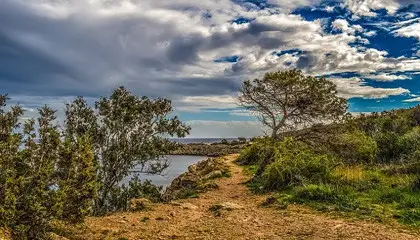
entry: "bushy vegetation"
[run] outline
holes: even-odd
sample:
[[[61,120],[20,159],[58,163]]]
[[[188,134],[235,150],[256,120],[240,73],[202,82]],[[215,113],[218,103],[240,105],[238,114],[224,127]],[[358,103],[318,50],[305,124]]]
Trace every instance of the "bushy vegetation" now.
[[[171,152],[171,154],[176,155],[188,155],[199,156],[218,157],[225,156],[231,154],[237,154],[248,145],[246,138],[238,138],[238,140],[234,140],[230,142],[225,139],[222,139],[221,142],[213,143],[210,144],[202,143],[180,144],[178,148]]]
[[[31,118],[22,125],[19,121],[23,114],[23,110],[18,105],[6,110],[7,96],[0,96],[0,226],[12,229],[13,239],[45,239],[49,230],[49,224],[51,220],[56,219],[75,223],[83,221],[84,217],[93,213],[94,203],[98,187],[95,174],[96,164],[89,137],[85,136],[70,141],[65,135],[62,139],[58,127],[55,123],[55,112],[47,107],[39,108],[39,117],[36,121]],[[35,132],[35,124],[39,128]]]
[[[52,228],[52,222],[60,221],[71,223],[81,223],[86,216],[104,214],[114,211],[126,210],[128,202],[131,198],[145,197],[158,202],[161,197],[161,190],[147,181],[142,183],[136,178],[126,186],[120,186],[121,180],[128,175],[134,166],[139,172],[158,173],[168,167],[167,161],[161,157],[174,149],[176,145],[161,136],[171,136],[184,137],[190,129],[181,123],[178,118],[167,117],[172,112],[171,102],[165,99],[150,100],[146,97],[138,98],[123,88],[117,88],[109,98],[101,98],[92,109],[81,96],[67,106],[64,126],[60,127],[55,115],[55,111],[46,106],[40,109],[38,119],[23,120],[24,112],[20,106],[7,106],[8,97],[0,94],[0,228],[11,230],[14,239],[47,239]]]
[[[276,206],[283,208],[290,204],[305,204],[321,211],[331,211],[357,217],[374,219],[378,221],[389,221],[393,219],[415,227],[420,227],[420,145],[419,108],[414,108],[352,118],[338,125],[325,126],[324,134],[316,141],[305,141],[309,138],[286,138],[276,141],[268,139],[262,140],[243,150],[238,162],[249,166],[253,172],[254,176],[249,186],[258,192],[263,191],[277,192],[275,199]],[[305,136],[311,133],[311,129],[306,129]],[[289,134],[296,137],[297,131]],[[319,135],[319,128],[317,128],[315,134]]]
[[[329,148],[330,152],[342,159],[345,162],[351,164],[358,164],[363,163],[370,164],[374,162],[376,153],[378,149],[376,141],[371,137],[360,131],[356,131],[352,132],[348,132],[341,134],[336,135],[338,136],[333,136]]]
[[[333,158],[326,155],[315,154],[303,143],[288,138],[279,143],[274,152],[274,161],[266,166],[264,171],[260,178],[261,185],[267,190],[279,190],[294,186],[304,185],[306,183],[319,183],[328,182],[331,177],[332,170],[334,167],[334,162]]]

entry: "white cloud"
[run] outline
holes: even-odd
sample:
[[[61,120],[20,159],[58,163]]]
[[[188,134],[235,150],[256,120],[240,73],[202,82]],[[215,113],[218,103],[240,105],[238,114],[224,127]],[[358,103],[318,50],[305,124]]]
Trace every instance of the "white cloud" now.
[[[397,36],[406,37],[412,37],[417,38],[420,42],[420,22],[419,22],[406,26],[402,27],[394,31],[394,32]]]
[[[384,9],[391,15],[395,14],[400,7],[400,3],[396,0],[345,0],[343,4],[343,6],[347,8],[353,13],[355,17],[363,16],[368,17],[376,17],[377,15],[378,14],[373,11],[377,10]]]
[[[327,6],[326,8],[325,6],[325,11],[330,13],[334,11],[335,10],[335,6]]]
[[[136,94],[173,99],[177,111],[199,112],[211,108],[229,109],[237,107],[235,96],[243,80],[261,76],[266,72],[298,67],[308,74],[321,75],[347,72],[371,76],[380,81],[402,80],[400,76],[389,74],[371,74],[378,72],[420,71],[420,59],[388,56],[388,52],[367,47],[365,37],[375,36],[376,32],[364,30],[362,26],[350,24],[346,19],[335,20],[332,25],[340,32],[330,33],[324,31],[324,20],[309,21],[299,15],[291,14],[294,7],[313,6],[322,1],[306,0],[269,0],[277,7],[262,9],[251,7],[252,3],[236,4],[230,0],[209,0],[201,1],[179,0],[132,0],[110,1],[96,0],[82,1],[30,0],[3,0],[0,10],[0,37],[6,36],[5,46],[0,47],[0,55],[9,56],[0,66],[0,72],[7,76],[16,76],[16,79],[1,79],[1,88],[13,94],[56,96],[83,95],[94,97],[108,94],[111,88],[122,85],[132,89]],[[367,98],[377,98],[406,93],[408,90],[400,88],[376,88],[366,85],[361,79],[337,80],[341,93],[347,97],[357,96]],[[374,10],[385,9],[392,15],[403,4],[405,0],[392,0],[377,1],[345,0],[346,5],[356,16],[375,16]],[[397,35],[418,37],[418,21],[412,19],[391,27]],[[237,62],[217,62],[213,60],[227,56],[238,56]],[[253,19],[242,24],[233,22],[239,18]],[[285,50],[295,50],[299,53],[275,54]],[[231,115],[246,116],[245,112],[233,111]],[[40,103],[47,100],[34,97],[32,101]],[[335,11],[331,5],[325,11]]]
[[[365,32],[364,35],[367,37],[372,37],[376,35],[378,33],[375,31],[367,31],[369,32]]]
[[[187,137],[202,138],[210,138],[215,137],[219,138],[240,137],[252,137],[264,135],[267,130],[262,125],[259,121],[200,121],[196,120],[185,122],[192,127],[191,134]]]
[[[359,25],[350,26],[348,22],[344,19],[336,19],[332,24],[333,28],[342,32],[347,33],[353,35],[357,32],[363,32],[363,28]]]
[[[380,74],[372,75],[368,75],[364,76],[365,78],[372,79],[377,81],[381,81],[385,82],[399,80],[405,80],[410,79],[410,77],[405,75],[395,75],[387,73],[378,73]]]
[[[176,102],[176,110],[180,111],[195,112],[200,112],[201,110],[213,108],[223,109],[232,108],[238,107],[238,102],[236,96],[226,95],[222,95],[220,96],[189,96],[185,97],[179,101]]]
[[[405,94],[409,94],[409,90],[402,88],[377,88],[370,86],[366,85],[366,81],[365,83],[361,78],[354,77],[346,79],[342,78],[331,78],[330,80],[337,85],[337,90],[340,96],[347,98],[353,98],[357,97],[369,99],[375,99],[386,98],[389,96],[393,96]]]
[[[415,98],[404,100],[404,102],[420,102],[420,97],[417,97]]]

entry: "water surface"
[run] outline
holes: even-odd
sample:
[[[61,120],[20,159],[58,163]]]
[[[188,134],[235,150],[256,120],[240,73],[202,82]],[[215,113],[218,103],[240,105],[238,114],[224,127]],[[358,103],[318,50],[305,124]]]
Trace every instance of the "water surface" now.
[[[148,179],[152,181],[156,185],[166,187],[178,176],[183,173],[187,171],[189,166],[203,160],[208,158],[205,156],[194,156],[174,155],[167,156],[170,161],[170,167],[164,171],[165,175],[163,176],[159,175],[139,174],[141,180],[145,180]],[[123,180],[123,184],[127,184],[132,176],[130,176]]]

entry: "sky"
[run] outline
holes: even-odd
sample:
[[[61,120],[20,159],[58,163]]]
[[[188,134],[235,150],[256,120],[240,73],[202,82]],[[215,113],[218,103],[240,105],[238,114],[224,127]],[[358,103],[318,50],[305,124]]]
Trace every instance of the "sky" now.
[[[58,117],[62,118],[65,103],[81,95],[92,103],[99,97],[109,95],[114,87],[124,86],[139,96],[162,97],[172,99],[176,115],[192,127],[191,137],[249,137],[263,134],[264,130],[256,118],[239,107],[236,98],[243,80],[261,78],[267,72],[297,68],[308,74],[327,77],[336,84],[340,95],[348,99],[350,112],[359,113],[411,107],[420,103],[420,1],[412,0],[170,0],[0,0],[0,94],[9,93],[13,104],[18,103],[25,109],[28,117],[36,116],[36,109],[46,104],[58,110]]]

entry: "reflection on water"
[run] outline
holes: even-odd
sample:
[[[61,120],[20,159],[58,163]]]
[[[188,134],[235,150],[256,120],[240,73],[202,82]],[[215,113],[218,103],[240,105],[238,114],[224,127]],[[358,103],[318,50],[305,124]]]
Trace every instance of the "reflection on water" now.
[[[165,172],[165,176],[156,175],[140,174],[140,179],[143,180],[148,179],[152,181],[156,185],[166,187],[171,183],[173,179],[174,179],[181,174],[187,171],[189,166],[203,160],[208,158],[205,156],[192,156],[172,155],[167,156],[170,161],[170,166]],[[122,183],[128,183],[132,176],[128,176],[130,177],[125,178]]]

